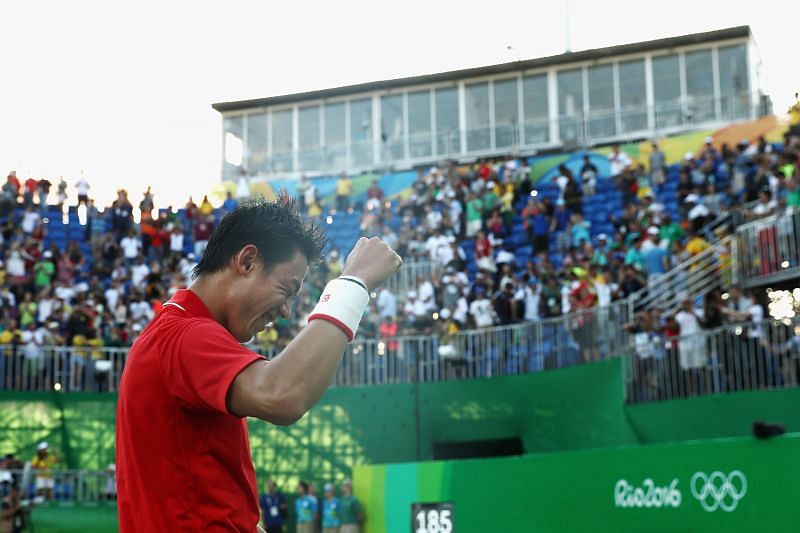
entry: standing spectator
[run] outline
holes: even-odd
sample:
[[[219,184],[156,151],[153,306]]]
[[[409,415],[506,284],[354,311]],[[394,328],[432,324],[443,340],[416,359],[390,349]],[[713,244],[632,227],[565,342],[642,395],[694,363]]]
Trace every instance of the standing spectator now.
[[[359,501],[353,495],[352,482],[347,478],[342,485],[342,495],[340,499],[340,514],[342,524],[338,533],[360,533],[360,526],[364,520],[364,514],[363,509]]]
[[[481,286],[476,286],[474,290],[476,297],[469,306],[469,314],[472,318],[474,324],[476,328],[482,328],[494,326],[494,311],[492,307],[491,301],[486,298],[485,289]]]
[[[32,203],[29,203],[25,209],[22,220],[21,224],[21,228],[24,234],[31,235],[34,231],[41,217],[39,212],[35,210]]]
[[[612,153],[608,156],[610,167],[611,178],[615,179],[627,168],[631,165],[631,158],[624,152],[620,152],[620,144],[614,144],[612,148]]]
[[[339,499],[335,496],[334,487],[330,482],[324,486],[325,496],[322,507],[322,527],[323,533],[339,533],[341,524],[341,505]]]
[[[365,207],[368,209],[376,209],[380,207],[383,201],[384,195],[383,190],[379,186],[377,180],[373,180],[372,185],[368,189],[366,194],[367,200]]]
[[[11,171],[2,187],[2,206],[0,206],[0,216],[7,216],[11,211],[17,207],[18,186],[18,182],[16,178],[15,171]]]
[[[61,211],[66,200],[68,196],[67,192],[67,183],[64,179],[63,176],[59,176],[58,191],[58,205],[59,211]]]
[[[583,163],[579,172],[583,185],[583,193],[587,196],[594,196],[596,189],[597,179],[599,172],[596,166],[591,162],[589,154],[585,154],[583,157]]]
[[[659,147],[658,143],[654,141],[652,143],[652,150],[649,156],[649,174],[651,183],[656,186],[659,186],[664,183],[666,174],[666,160],[664,152]]]
[[[47,206],[47,200],[52,183],[44,177],[37,182],[37,188],[40,210],[45,210]]]
[[[88,202],[88,196],[90,185],[88,181],[84,176],[83,172],[81,172],[81,176],[76,184],[77,194],[78,192],[77,205],[79,206],[82,204],[86,205]]]
[[[305,199],[305,194],[308,189],[310,185],[307,178],[305,174],[302,174],[296,187],[297,191],[297,196],[296,196],[299,208],[301,212],[305,212],[307,205]]]
[[[466,206],[466,236],[470,238],[476,235],[482,228],[483,206],[482,200],[473,194],[469,194]]]
[[[133,218],[133,207],[128,199],[126,190],[122,189],[117,191],[117,197],[111,206],[112,217],[111,215],[112,229],[117,240],[122,239],[131,229]]]
[[[201,216],[200,217],[194,228],[194,252],[197,258],[202,258],[212,232],[212,215]]]
[[[569,175],[563,191],[563,198],[568,209],[574,213],[583,213],[582,201],[583,193],[580,186],[570,173]]]
[[[61,461],[55,453],[50,453],[48,443],[44,441],[38,445],[36,454],[31,461],[31,467],[36,471],[36,480],[35,482],[37,495],[51,501],[53,495],[54,483],[52,472],[52,468]]]
[[[123,256],[129,265],[139,256],[142,248],[142,242],[136,235],[133,229],[129,229],[126,237],[122,238],[120,242],[120,247],[123,252]]]
[[[236,197],[240,200],[244,200],[249,198],[251,194],[249,182],[249,177],[245,169],[241,169],[237,182]]]
[[[148,186],[139,205],[142,220],[152,219],[152,211],[154,208],[153,194],[152,194],[150,185]]]
[[[24,181],[23,196],[23,203],[26,208],[33,206],[33,200],[37,189],[38,183],[33,177],[30,177]]]
[[[267,483],[268,491],[260,496],[259,505],[262,511],[262,520],[266,533],[283,533],[284,529],[287,507],[286,500],[283,494],[277,490],[274,480],[269,479]]]
[[[207,195],[204,195],[203,199],[199,207],[198,211],[200,218],[210,216],[213,212],[213,207],[209,200]]]
[[[519,322],[519,315],[517,305],[517,300],[515,297],[515,287],[513,282],[507,282],[501,287],[504,287],[493,296],[493,305],[494,311],[501,325],[509,325]]]
[[[396,316],[398,308],[397,303],[397,298],[385,285],[381,290],[375,302],[379,312],[379,316],[383,318]]]
[[[232,192],[229,190],[226,194],[226,198],[222,206],[222,210],[221,217],[223,217],[234,210],[238,207],[239,201],[233,197]]]
[[[350,206],[350,197],[352,194],[352,181],[344,171],[339,177],[336,183],[336,208],[340,211],[346,211]]]
[[[170,233],[170,251],[173,257],[179,257],[182,255],[184,247],[184,235],[182,227],[177,223],[172,229]]]
[[[660,232],[657,227],[652,226],[647,230],[648,238],[650,244],[642,253],[644,263],[648,278],[648,286],[657,278],[667,272],[670,268],[667,251],[660,246]]]
[[[699,335],[701,331],[701,322],[696,313],[691,299],[685,299],[675,317],[680,329],[680,340],[678,341],[679,359],[687,394],[694,395],[699,392],[702,385],[701,375],[699,371],[707,366],[707,355],[705,339]]]

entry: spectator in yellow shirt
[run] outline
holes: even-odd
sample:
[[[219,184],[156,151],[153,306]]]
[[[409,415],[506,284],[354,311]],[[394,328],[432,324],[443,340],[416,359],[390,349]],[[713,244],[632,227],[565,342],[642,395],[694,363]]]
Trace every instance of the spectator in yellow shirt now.
[[[693,257],[701,253],[712,246],[709,243],[699,235],[690,229],[688,232],[688,241],[686,246],[686,250],[690,257]]]
[[[336,183],[336,206],[338,211],[346,211],[350,206],[350,197],[352,194],[352,182],[346,173],[342,173]]]
[[[43,497],[48,500],[52,499],[54,486],[52,468],[60,462],[58,457],[54,454],[49,454],[48,442],[41,442],[38,446],[37,454],[32,458],[31,465],[36,472],[36,479],[35,483],[37,495]]]
[[[199,208],[199,213],[203,216],[207,216],[213,213],[213,207],[208,199],[207,195],[205,195],[201,204]]]

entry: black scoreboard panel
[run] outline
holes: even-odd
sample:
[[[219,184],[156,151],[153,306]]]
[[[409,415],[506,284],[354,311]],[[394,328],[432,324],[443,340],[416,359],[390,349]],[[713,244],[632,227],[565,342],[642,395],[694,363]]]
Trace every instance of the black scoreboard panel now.
[[[411,511],[412,520],[411,527],[411,533],[455,533],[453,513],[454,509],[453,502],[439,502],[437,503],[413,503]]]

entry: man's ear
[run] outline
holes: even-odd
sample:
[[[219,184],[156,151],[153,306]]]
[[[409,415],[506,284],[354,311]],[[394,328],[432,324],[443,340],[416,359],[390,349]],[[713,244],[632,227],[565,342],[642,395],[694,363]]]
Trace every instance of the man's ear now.
[[[260,255],[256,246],[252,244],[248,244],[238,252],[234,259],[234,267],[237,273],[245,275],[255,270],[259,263],[260,259]]]

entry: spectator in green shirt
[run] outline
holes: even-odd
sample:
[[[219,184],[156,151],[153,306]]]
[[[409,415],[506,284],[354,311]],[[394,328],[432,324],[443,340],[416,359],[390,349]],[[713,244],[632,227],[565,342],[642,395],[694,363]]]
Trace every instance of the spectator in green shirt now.
[[[481,199],[470,193],[466,206],[466,233],[467,237],[474,237],[482,227],[483,203]]]
[[[681,226],[672,220],[668,214],[665,214],[662,218],[662,224],[660,230],[660,238],[662,247],[668,250],[672,250],[675,242],[682,240],[685,236],[685,232]]]
[[[482,196],[483,206],[483,214],[490,214],[497,205],[498,197],[494,191],[495,185],[494,181],[487,182],[485,191]]]
[[[786,186],[788,190],[787,201],[787,207],[800,207],[800,178],[795,178],[791,179],[787,179]]]
[[[37,289],[39,289],[50,286],[50,285],[55,274],[55,266],[52,260],[52,251],[46,250],[43,255],[42,261],[36,263],[34,267],[34,284]]]
[[[360,533],[360,527],[364,520],[364,513],[361,504],[352,494],[352,482],[348,479],[342,484],[342,495],[340,499],[340,511],[341,525],[339,533]]]

